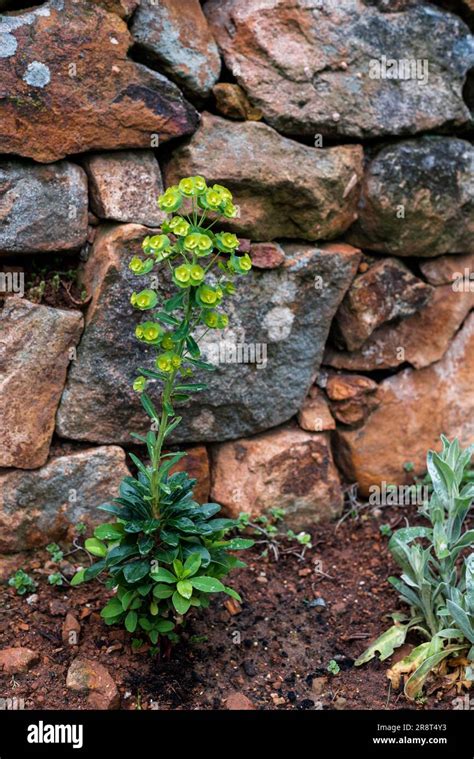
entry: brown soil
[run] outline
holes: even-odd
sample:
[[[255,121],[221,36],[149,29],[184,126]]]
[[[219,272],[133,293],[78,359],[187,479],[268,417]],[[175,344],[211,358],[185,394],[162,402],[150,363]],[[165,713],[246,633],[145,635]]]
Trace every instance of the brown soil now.
[[[209,609],[195,614],[168,662],[150,656],[150,651],[132,652],[128,633],[104,625],[98,613],[109,593],[97,582],[75,588],[57,588],[46,585],[45,557],[40,553],[22,566],[39,581],[37,603],[31,606],[11,588],[0,589],[2,647],[26,646],[40,652],[43,660],[26,675],[0,676],[0,694],[25,699],[27,709],[83,709],[87,698],[68,691],[65,686],[67,667],[77,655],[99,660],[108,670],[119,687],[123,709],[222,709],[230,692],[244,693],[258,709],[389,709],[412,708],[451,709],[455,692],[430,695],[422,705],[409,704],[402,694],[390,692],[386,676],[387,664],[375,660],[361,668],[353,668],[354,658],[388,625],[387,614],[403,607],[386,579],[393,570],[388,557],[387,538],[380,536],[380,522],[371,515],[362,520],[347,519],[336,532],[334,523],[313,530],[313,545],[302,562],[295,555],[285,554],[277,562],[261,557],[256,547],[247,553],[248,567],[233,574],[232,585],[244,596],[241,612],[232,616],[217,596]],[[61,643],[61,626],[68,609],[81,620],[80,643],[75,648]],[[384,511],[383,522],[399,526],[407,510],[392,509]],[[334,658],[342,671],[336,676],[328,675],[327,664]],[[310,603],[321,596],[328,605],[323,613]],[[315,562],[322,562],[323,574],[315,572]]]

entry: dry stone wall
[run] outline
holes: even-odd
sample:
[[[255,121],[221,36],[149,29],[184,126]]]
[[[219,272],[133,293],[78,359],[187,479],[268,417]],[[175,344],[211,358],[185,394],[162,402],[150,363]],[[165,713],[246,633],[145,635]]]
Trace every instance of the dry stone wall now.
[[[216,498],[230,514],[285,506],[291,526],[304,528],[341,513],[344,485],[356,482],[364,497],[374,485],[407,483],[423,472],[426,449],[437,444],[438,434],[458,435],[463,443],[473,442],[474,280],[474,8],[471,1],[357,0],[206,0],[53,0],[18,10],[14,0],[0,0],[0,554],[26,550],[66,536],[75,520],[95,521],[99,503],[113,495],[127,470],[132,431],[142,432],[146,421],[130,385],[138,367],[150,358],[132,336],[138,316],[128,304],[133,281],[126,265],[146,234],[158,230],[163,219],[155,197],[180,176],[198,173],[230,187],[242,212],[230,225],[256,265],[232,303],[230,326],[219,338],[205,339],[204,353],[217,367],[206,392],[192,400],[172,441],[189,447],[187,465],[198,480],[198,499]],[[164,272],[155,286],[165,295],[172,285]]]

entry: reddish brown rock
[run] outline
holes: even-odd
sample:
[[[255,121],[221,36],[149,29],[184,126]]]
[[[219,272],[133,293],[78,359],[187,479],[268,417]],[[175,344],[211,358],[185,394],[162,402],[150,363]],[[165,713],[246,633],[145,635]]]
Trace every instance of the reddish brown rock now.
[[[163,191],[163,187],[160,169],[153,151],[117,151],[98,154],[86,157],[83,164],[89,178],[91,209],[97,217],[124,222],[133,222],[151,226],[159,226],[167,216],[157,206],[157,198]]]
[[[326,384],[326,393],[331,401],[343,401],[357,398],[363,395],[372,393],[377,390],[377,383],[367,377],[359,375],[352,375],[335,373],[329,375]]]
[[[339,422],[349,426],[357,426],[364,422],[373,410],[380,404],[375,394],[379,385],[371,379],[364,376],[352,374],[336,374],[330,373],[327,378],[326,389],[327,394],[330,399],[330,408],[333,415]]]
[[[200,98],[207,98],[220,73],[221,63],[218,48],[202,10],[199,0],[159,0],[142,0],[134,16],[131,31],[137,45],[144,52],[151,63],[155,63],[188,94]]]
[[[229,187],[240,210],[240,217],[229,223],[229,228],[256,241],[268,241],[279,237],[312,240],[334,238],[349,227],[355,219],[362,167],[363,152],[361,146],[355,145],[321,149],[313,148],[283,137],[265,124],[257,122],[231,122],[205,112],[200,128],[190,140],[176,149],[164,169],[166,185],[175,184],[183,175],[204,174],[210,182],[217,182]]]
[[[80,632],[81,632],[81,625],[74,615],[70,612],[68,612],[62,626],[61,634],[62,640],[65,645],[72,646],[78,645]]]
[[[420,269],[430,284],[437,286],[451,283],[456,281],[457,288],[461,288],[474,290],[474,253],[469,253],[465,255],[447,255],[432,259],[428,259],[420,262]]]
[[[327,346],[323,363],[335,368],[356,371],[368,371],[393,368],[407,362],[417,368],[423,368],[440,359],[445,353],[451,339],[463,322],[469,312],[474,306],[474,292],[455,292],[450,284],[434,289],[430,302],[418,313],[401,321],[397,324],[386,324],[375,331],[358,351],[350,352],[341,352]]]
[[[210,464],[207,449],[205,444],[186,449],[186,455],[172,468],[171,472],[180,471],[185,471],[193,478],[197,480],[194,490],[194,499],[199,503],[203,503],[207,502],[209,498],[211,482],[210,481]]]
[[[90,709],[105,710],[114,710],[120,708],[120,696],[116,685],[107,669],[102,665],[94,660],[88,659],[76,658],[70,666],[67,673],[66,686],[69,690],[88,695],[87,704]]]
[[[38,653],[28,648],[19,647],[17,648],[8,648],[0,651],[0,672],[7,675],[23,674],[29,671],[35,665],[39,662],[40,658]]]
[[[228,118],[239,120],[260,120],[262,117],[262,111],[252,106],[244,90],[237,84],[226,82],[222,82],[215,85],[212,90],[216,100],[216,107],[219,113]]]
[[[318,432],[335,429],[336,425],[328,405],[326,397],[322,391],[317,386],[312,386],[304,403],[298,414],[298,422],[300,427],[307,431],[314,432]]]
[[[329,519],[340,513],[343,500],[339,477],[333,461],[327,433],[310,433],[290,424],[252,437],[212,446],[212,498],[222,505],[227,513],[236,518],[241,511],[257,515],[277,506],[286,510],[286,522],[295,529],[309,527],[320,521]]]
[[[88,1],[99,6],[110,12],[118,14],[122,18],[129,18],[133,12],[140,4],[140,0],[90,0]]]
[[[204,9],[228,68],[254,104],[262,110],[266,122],[282,133],[293,135],[326,135],[340,140],[341,136],[362,137],[408,134],[436,129],[442,125],[467,123],[471,117],[461,94],[466,75],[472,65],[472,45],[469,30],[460,18],[433,5],[405,0],[291,0],[207,0]]]
[[[240,692],[233,692],[226,697],[225,702],[225,706],[227,710],[254,710],[255,707],[251,700],[244,694]]]
[[[374,262],[366,272],[356,277],[343,300],[335,318],[336,335],[349,351],[359,349],[378,326],[399,317],[407,317],[418,311],[427,303],[432,293],[432,288],[414,275],[402,262],[392,258],[387,258]]]
[[[253,267],[259,269],[271,269],[276,268],[282,264],[285,260],[285,254],[282,247],[277,242],[270,242],[268,243],[254,243],[250,245],[250,252]]]
[[[405,484],[407,475],[404,470],[404,464],[411,461],[414,465],[412,475],[421,476],[426,470],[426,454],[429,449],[440,450],[439,436],[442,432],[450,439],[456,436],[464,447],[474,440],[474,424],[472,410],[474,406],[474,387],[472,380],[474,369],[474,314],[471,314],[446,353],[443,359],[422,370],[407,369],[380,382],[377,394],[380,404],[361,429],[337,432],[337,461],[348,479],[359,483],[361,495],[367,496],[372,485],[380,486],[384,482],[390,484]]]
[[[125,453],[121,448],[113,446],[87,449],[54,457],[43,467],[35,471],[2,470],[0,474],[0,552],[10,553],[30,549],[63,539],[71,525],[84,521],[90,528],[105,521],[105,514],[97,508],[117,495],[120,482],[129,472],[125,464]]]
[[[198,123],[198,115],[184,99],[177,87],[163,76],[131,60],[127,55],[132,39],[125,23],[120,17],[84,0],[51,1],[13,16],[3,16],[0,22],[1,55],[0,60],[0,78],[5,95],[0,102],[0,152],[28,156],[40,162],[54,161],[67,155],[89,150],[145,147],[150,148],[171,138],[192,133]]]
[[[0,371],[2,390],[0,397],[0,416],[2,420],[2,434],[0,438],[0,467],[13,467],[28,469],[42,466],[46,461],[54,428],[56,412],[65,382],[67,369],[82,330],[83,320],[80,312],[62,310],[35,304],[22,298],[8,297],[0,314]]]

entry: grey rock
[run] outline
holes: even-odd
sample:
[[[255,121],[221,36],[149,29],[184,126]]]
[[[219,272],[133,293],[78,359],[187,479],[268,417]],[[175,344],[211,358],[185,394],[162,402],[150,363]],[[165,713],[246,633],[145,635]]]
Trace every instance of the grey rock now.
[[[43,166],[32,163],[2,159],[0,163],[0,253],[24,253],[78,249],[86,241],[88,202],[87,179],[84,171],[77,165],[65,161]]]
[[[467,26],[460,18],[429,3],[386,2],[368,3],[361,0],[314,1],[260,0],[208,0],[204,9],[228,67],[255,106],[262,110],[265,120],[280,132],[287,134],[364,137],[411,134],[448,125],[469,123],[470,112],[463,100],[463,87],[467,73],[474,63],[474,41]]]
[[[359,218],[347,235],[349,241],[365,248],[396,255],[430,257],[444,254],[471,252],[474,235],[474,148],[468,141],[455,138],[426,136],[415,140],[405,141],[382,149],[368,165],[364,178],[359,208]]]
[[[92,448],[51,458],[46,465],[35,471],[0,470],[0,552],[11,553],[46,545],[49,541],[64,538],[69,527],[81,521],[92,526],[107,520],[105,513],[98,510],[98,506],[118,495],[118,487],[123,477],[129,474],[125,461],[125,453],[120,447],[113,446]]]
[[[202,10],[199,0],[182,0],[178,3],[174,0],[143,0],[134,15],[131,30],[137,46],[147,54],[151,62],[156,62],[187,94],[203,98],[208,97],[219,76],[221,65],[219,51]]]
[[[142,151],[116,151],[92,155],[85,158],[83,164],[89,178],[90,186],[90,202],[93,213],[100,218],[124,222],[133,222],[156,227],[166,218],[166,214],[160,211],[157,205],[157,198],[164,190],[159,165],[152,151]]]
[[[327,251],[313,245],[290,244],[283,246],[287,260],[280,268],[253,272],[239,283],[236,295],[228,301],[229,327],[217,336],[208,334],[202,342],[204,355],[218,367],[199,379],[208,383],[208,388],[182,409],[183,421],[175,432],[174,441],[212,441],[237,438],[275,426],[296,414],[319,367],[331,320],[357,269],[361,253],[343,245],[339,253],[335,244]],[[108,230],[98,236],[84,274],[86,282],[95,282],[95,297],[86,316],[86,328],[60,404],[57,421],[58,433],[64,437],[99,442],[129,442],[131,431],[144,432],[148,421],[131,386],[139,367],[152,367],[152,351],[141,346],[134,338],[134,325],[143,318],[128,305],[128,296],[136,287],[136,279],[127,269],[128,258],[137,251],[146,229],[135,224]],[[252,363],[234,363],[236,358],[252,359]],[[159,395],[152,387],[150,393],[159,402]],[[159,288],[166,288],[165,278]]]

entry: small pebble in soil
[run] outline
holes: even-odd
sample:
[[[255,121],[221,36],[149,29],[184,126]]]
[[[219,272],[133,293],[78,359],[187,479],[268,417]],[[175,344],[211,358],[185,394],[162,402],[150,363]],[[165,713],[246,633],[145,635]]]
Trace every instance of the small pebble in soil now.
[[[316,611],[323,612],[326,610],[327,606],[326,602],[322,597],[318,597],[306,603],[309,608],[314,608]]]
[[[251,660],[245,660],[242,665],[245,672],[248,677],[252,678],[256,676],[257,674],[257,669],[253,661]]]
[[[293,691],[288,691],[287,694],[287,698],[290,702],[291,703],[295,703],[297,699],[297,694]]]
[[[298,705],[297,703],[297,708],[301,710],[308,710],[313,708],[314,706],[314,701],[310,699],[303,699]]]

